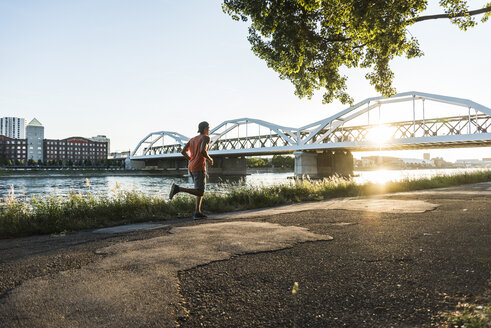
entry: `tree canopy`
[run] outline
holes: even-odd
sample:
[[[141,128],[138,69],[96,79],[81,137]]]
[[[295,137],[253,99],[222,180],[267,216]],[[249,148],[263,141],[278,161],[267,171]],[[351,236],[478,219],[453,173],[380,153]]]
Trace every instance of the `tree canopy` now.
[[[365,77],[376,90],[386,97],[396,94],[392,84],[394,75],[390,68],[390,62],[394,57],[404,56],[409,59],[423,55],[417,39],[408,33],[408,27],[419,22],[430,19],[449,19],[460,28],[465,30],[476,25],[475,15],[483,14],[481,21],[486,21],[491,12],[491,2],[476,10],[469,10],[467,0],[440,0],[439,3],[445,13],[438,15],[420,16],[427,7],[428,0],[223,0],[222,9],[235,20],[251,21],[248,40],[251,44],[253,52],[260,58],[266,61],[268,66],[278,72],[281,79],[288,79],[294,84],[296,96],[311,98],[316,90],[324,89],[323,102],[328,103],[336,99],[344,103],[354,102],[347,90],[347,78],[340,71],[343,67],[352,68],[358,67],[370,69]]]

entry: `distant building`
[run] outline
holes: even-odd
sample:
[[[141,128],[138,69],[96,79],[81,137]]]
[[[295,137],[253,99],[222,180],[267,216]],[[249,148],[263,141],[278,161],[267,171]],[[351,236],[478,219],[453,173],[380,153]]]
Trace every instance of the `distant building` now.
[[[130,151],[124,151],[122,152],[113,152],[109,153],[108,159],[124,159],[130,156]]]
[[[27,156],[28,160],[32,160],[37,163],[39,160],[43,161],[43,149],[44,131],[44,127],[35,117],[26,127],[27,151]]]
[[[435,165],[438,168],[446,168],[453,167],[453,164],[444,160],[442,157],[436,157],[431,160]]]
[[[25,118],[9,117],[2,117],[0,120],[0,134],[10,138],[17,139],[25,139]]]
[[[1,135],[0,136],[0,165],[8,165],[10,161],[13,165],[18,164],[25,164],[27,160],[27,143],[26,139],[19,139],[11,138]]]
[[[366,157],[361,157],[361,168],[375,168],[379,167],[390,168],[402,168],[403,163],[401,159],[395,157],[383,156],[368,156]]]
[[[111,152],[108,157],[111,166],[118,166],[122,168],[125,167],[125,164],[128,159],[129,162],[130,152],[131,151],[125,151],[121,152]]]
[[[108,156],[108,142],[100,142],[81,137],[72,137],[60,140],[48,139],[44,139],[44,161],[61,161],[65,163],[69,161],[76,162],[89,160],[93,162],[106,160]]]
[[[455,164],[460,167],[479,167],[483,165],[483,161],[476,159],[460,159],[456,161]]]
[[[430,153],[424,153],[423,155],[423,159],[426,160],[430,160]]]
[[[432,161],[424,159],[423,160],[419,159],[409,158],[401,158],[401,159],[403,162],[404,166],[410,168],[415,167],[419,168],[424,167],[434,167],[435,165],[436,164]]]
[[[108,150],[108,154],[110,151],[110,139],[108,138],[104,135],[98,135],[95,137],[90,138],[91,140],[99,142],[107,142]]]

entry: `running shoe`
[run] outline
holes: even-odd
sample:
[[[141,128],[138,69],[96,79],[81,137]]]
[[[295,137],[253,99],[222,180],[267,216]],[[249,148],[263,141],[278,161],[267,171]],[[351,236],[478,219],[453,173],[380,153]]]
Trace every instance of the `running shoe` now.
[[[179,186],[174,183],[173,183],[171,187],[170,194],[169,193],[169,198],[171,201],[175,194],[177,194],[179,191]]]
[[[197,213],[195,213],[193,217],[194,220],[205,219],[208,217],[204,214],[200,212]]]

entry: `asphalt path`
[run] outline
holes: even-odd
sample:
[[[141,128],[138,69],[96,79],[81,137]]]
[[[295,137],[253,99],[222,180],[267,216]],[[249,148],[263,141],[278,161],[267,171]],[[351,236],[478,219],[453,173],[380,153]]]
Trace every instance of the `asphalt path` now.
[[[491,244],[491,182],[452,188],[360,198],[333,199],[329,201],[298,204],[263,210],[223,214],[204,221],[178,220],[131,227],[46,236],[0,240],[0,327],[314,327],[428,327],[438,325],[444,313],[452,311],[460,301],[483,305],[490,300]],[[291,294],[295,281],[299,286],[297,294]]]

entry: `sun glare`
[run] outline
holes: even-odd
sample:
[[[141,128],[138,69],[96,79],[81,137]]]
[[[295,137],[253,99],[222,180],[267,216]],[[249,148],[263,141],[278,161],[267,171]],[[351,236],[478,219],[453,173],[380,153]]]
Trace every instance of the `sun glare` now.
[[[370,141],[378,143],[383,143],[389,140],[392,136],[392,132],[390,128],[385,126],[378,125],[370,129],[367,134],[367,139]]]

